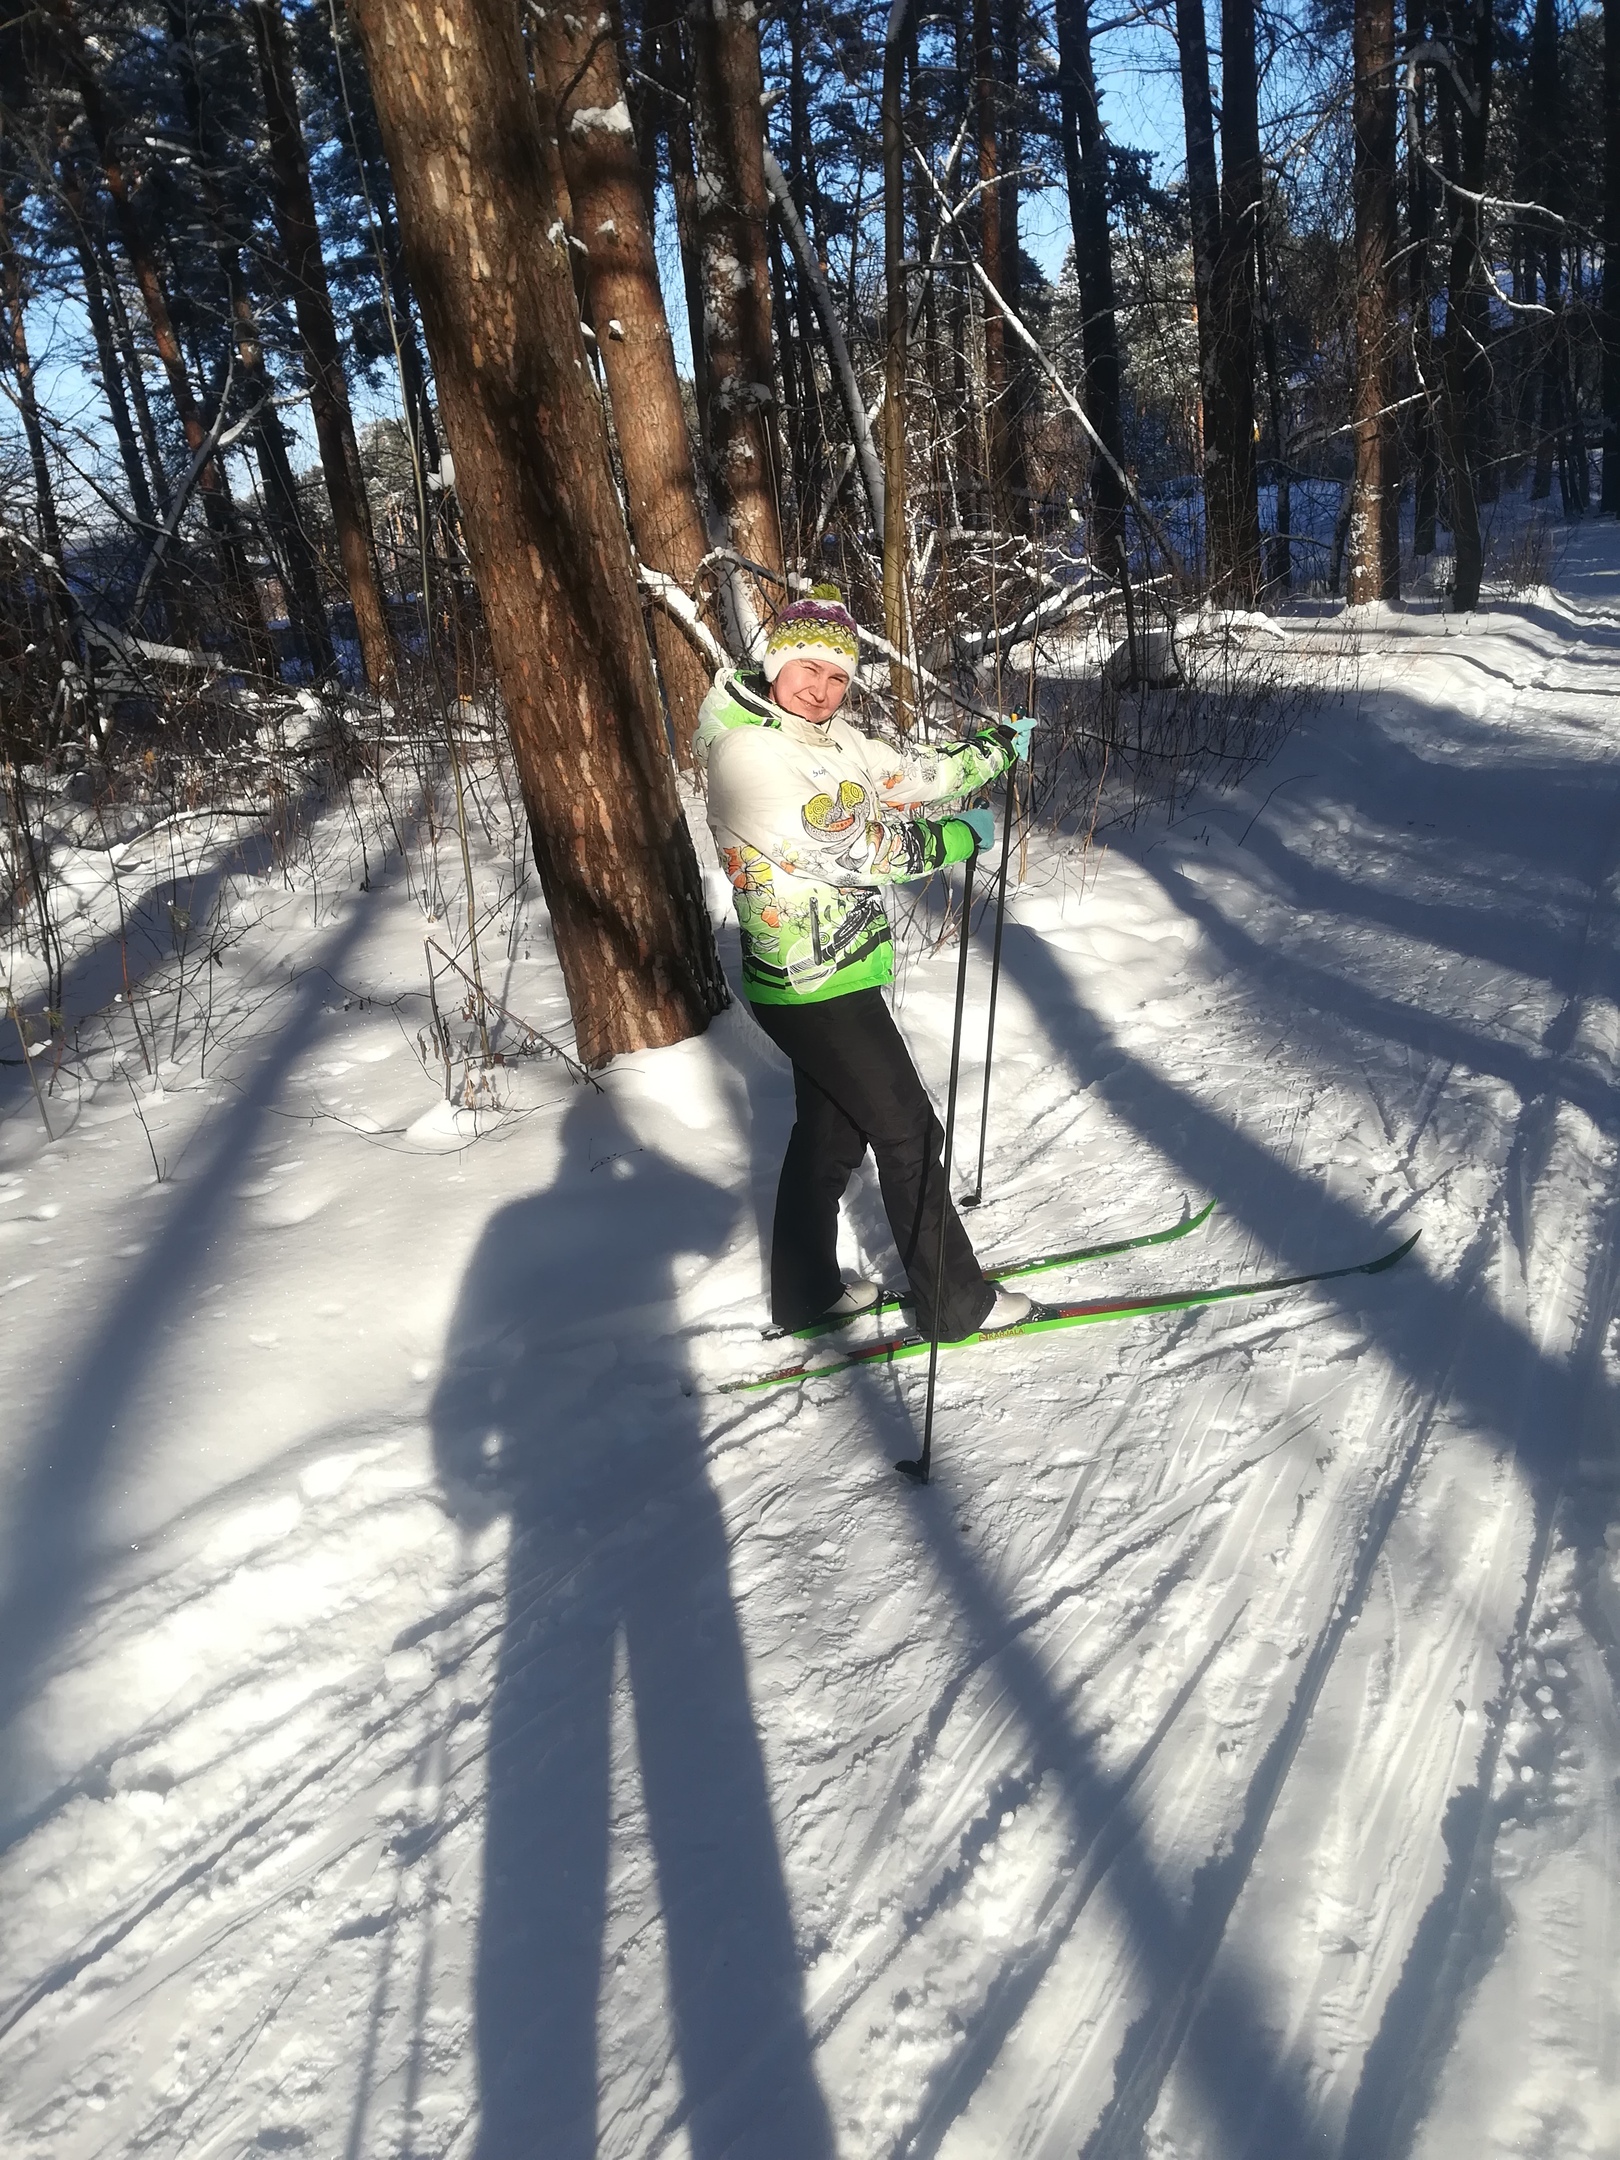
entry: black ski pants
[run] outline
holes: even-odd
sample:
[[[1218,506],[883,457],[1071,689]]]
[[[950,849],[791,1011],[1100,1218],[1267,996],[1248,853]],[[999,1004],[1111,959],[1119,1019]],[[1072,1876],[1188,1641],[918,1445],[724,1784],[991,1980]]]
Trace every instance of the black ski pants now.
[[[805,1005],[750,1004],[754,1018],[794,1067],[796,1118],[779,1179],[772,1240],[771,1313],[776,1325],[793,1330],[825,1312],[843,1288],[836,1253],[839,1201],[869,1146],[874,1156],[889,1225],[911,1288],[919,1329],[932,1334],[942,1212],[945,1238],[943,1284],[938,1317],[940,1338],[950,1340],[975,1332],[989,1311],[996,1294],[981,1272],[946,1186],[941,1158],[942,1128],[880,990],[872,988]]]

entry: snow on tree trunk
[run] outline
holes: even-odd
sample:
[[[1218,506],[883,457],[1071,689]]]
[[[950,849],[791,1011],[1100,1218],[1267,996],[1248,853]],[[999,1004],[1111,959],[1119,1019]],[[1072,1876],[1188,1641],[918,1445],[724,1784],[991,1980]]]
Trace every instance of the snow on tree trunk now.
[[[642,170],[623,87],[616,18],[608,35],[597,22],[554,5],[531,14],[533,49],[548,121],[555,129],[569,195],[573,234],[584,247],[583,268],[587,305],[608,387],[626,491],[631,533],[641,562],[692,592],[707,548],[684,410],[658,274]],[[678,761],[688,767],[699,707],[710,685],[710,671],[674,619],[661,609],[654,618],[654,637]]]
[[[1399,470],[1392,405],[1395,379],[1396,125],[1397,121],[1395,20],[1393,0],[1355,0],[1353,23],[1354,206],[1356,261],[1356,352],[1353,405],[1355,463],[1349,544],[1348,600],[1353,604],[1396,599],[1399,591]]]
[[[545,184],[540,122],[520,48],[516,12],[495,0],[351,0],[397,194],[406,261],[421,305],[466,535],[582,1060],[587,1064],[698,1034],[727,998],[666,741],[627,536],[610,472],[604,415],[586,361],[564,235]]]
[[[693,0],[687,10],[695,161],[695,208],[703,290],[703,330],[707,381],[702,417],[712,485],[738,554],[780,576],[783,566],[767,228],[769,200],[763,169],[764,113],[758,18],[754,0]],[[782,590],[766,581],[744,581],[739,598],[757,612],[777,604]]]
[[[291,288],[310,395],[311,412],[345,581],[354,615],[367,681],[376,690],[392,679],[394,660],[378,578],[374,540],[319,233],[298,109],[292,57],[280,0],[252,0],[249,9],[268,124],[273,199],[281,254]]]

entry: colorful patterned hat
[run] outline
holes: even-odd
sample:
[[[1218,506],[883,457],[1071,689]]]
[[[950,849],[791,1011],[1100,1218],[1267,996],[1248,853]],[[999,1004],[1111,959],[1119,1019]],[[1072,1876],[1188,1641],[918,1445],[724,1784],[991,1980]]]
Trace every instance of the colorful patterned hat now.
[[[853,677],[858,663],[858,639],[855,621],[845,606],[837,584],[816,584],[810,595],[785,606],[769,633],[762,665],[767,681],[773,684],[783,666],[795,659],[815,659],[840,665]]]

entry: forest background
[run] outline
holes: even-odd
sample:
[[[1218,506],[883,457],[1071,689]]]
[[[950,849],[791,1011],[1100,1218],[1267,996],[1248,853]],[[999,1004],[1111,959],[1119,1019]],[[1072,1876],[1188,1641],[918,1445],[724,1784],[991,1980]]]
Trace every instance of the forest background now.
[[[544,890],[583,1064],[697,1032],[726,997],[684,808],[697,708],[716,667],[746,658],[786,598],[831,575],[871,629],[868,711],[903,733],[1021,700],[1008,670],[1086,632],[1095,658],[1061,700],[1027,808],[1061,814],[1125,767],[1162,796],[1198,767],[1238,770],[1276,736],[1280,680],[1189,675],[1186,627],[1419,589],[1478,604],[1498,503],[1523,496],[1564,517],[1620,508],[1620,461],[1600,455],[1620,421],[1620,9],[1236,0],[1104,7],[1089,0],[959,0],[958,9],[644,0],[583,17],[524,0],[6,0],[0,20],[0,902],[14,959],[34,954],[45,988],[10,1008],[26,1059],[62,1035],[65,952],[50,850],[65,800],[106,834],[225,811],[289,830],[301,798],[408,776],[452,791],[467,861],[463,767],[495,745]],[[486,1060],[491,1019],[471,905],[453,959]]]

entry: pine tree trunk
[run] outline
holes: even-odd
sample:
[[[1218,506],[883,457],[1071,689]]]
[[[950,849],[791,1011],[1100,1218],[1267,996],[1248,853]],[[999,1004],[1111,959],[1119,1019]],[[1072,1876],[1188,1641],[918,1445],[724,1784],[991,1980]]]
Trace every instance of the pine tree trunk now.
[[[647,0],[644,35],[645,70],[655,75],[658,87],[660,119],[667,147],[669,171],[688,320],[694,394],[701,429],[709,398],[703,330],[703,287],[696,203],[696,164],[691,122],[690,81],[676,0]]]
[[[1264,209],[1257,216],[1255,260],[1257,300],[1263,364],[1267,387],[1272,439],[1274,500],[1274,530],[1266,567],[1266,582],[1287,593],[1291,585],[1291,472],[1285,422],[1285,404],[1278,349]]]
[[[1064,159],[1081,307],[1086,411],[1119,467],[1125,466],[1116,306],[1107,195],[1107,161],[1091,52],[1088,0],[1057,0],[1056,14]],[[1116,472],[1104,458],[1092,457],[1090,471],[1093,522],[1091,557],[1104,574],[1124,580],[1127,570],[1124,490]]]
[[[153,503],[165,497],[168,483],[163,455],[146,389],[142,358],[125,304],[115,258],[103,227],[86,222],[82,228],[98,272],[98,283],[104,295],[146,466]]]
[[[234,220],[218,185],[230,152],[210,121],[192,41],[193,22],[188,0],[166,0],[168,41],[193,142],[203,204],[211,221],[240,372],[244,406],[252,416],[252,435],[267,522],[281,578],[294,646],[318,682],[334,673],[335,660],[314,553],[303,527],[283,428],[275,406]]]
[[[526,78],[514,11],[497,0],[351,0],[392,171],[412,284],[421,301],[466,533],[582,1060],[588,1064],[699,1033],[727,998],[669,755],[626,533],[610,474],[604,416],[586,364],[565,243],[549,239],[556,209],[544,185],[539,117]]]
[[[902,96],[906,0],[895,0],[888,23],[883,65],[881,123],[884,176],[886,316],[883,428],[884,478],[883,584],[885,635],[896,655],[907,653],[907,491],[906,450],[908,306],[904,238],[904,158]],[[899,726],[905,731],[911,720],[910,677],[902,661],[890,658],[891,687]]]
[[[1556,228],[1532,214],[1524,220],[1533,282],[1542,284],[1541,299],[1553,315],[1537,322],[1539,412],[1530,500],[1544,501],[1550,493],[1556,444],[1562,416],[1559,392],[1560,346],[1557,317],[1561,306],[1561,257]],[[1550,0],[1535,0],[1529,43],[1529,107],[1521,192],[1532,202],[1556,211],[1559,109],[1557,13]]]
[[[35,583],[50,630],[59,671],[71,658],[65,609],[68,589],[61,531],[38,401],[34,367],[28,343],[25,316],[25,277],[6,219],[3,191],[0,191],[0,308],[15,384],[14,395],[27,446],[34,488],[39,544],[50,568],[36,568]]]
[[[1432,324],[1432,278],[1430,254],[1433,225],[1433,183],[1423,156],[1428,155],[1427,78],[1420,70],[1407,100],[1408,157],[1409,297],[1417,387],[1421,398],[1411,424],[1414,474],[1414,556],[1432,556],[1436,543],[1439,465],[1436,430],[1439,389]],[[1408,0],[1407,45],[1417,45],[1428,32],[1426,0]]]
[[[573,232],[587,250],[583,262],[587,307],[607,382],[625,485],[631,534],[642,562],[694,593],[706,543],[674,354],[662,297],[638,154],[625,101],[615,12],[612,35],[600,34],[593,19],[551,9],[532,23],[533,50],[551,124],[556,131],[570,198]],[[698,711],[710,683],[709,670],[677,624],[661,609],[653,615],[655,644],[678,762],[689,767]],[[567,109],[557,110],[556,99],[567,92]]]
[[[1210,455],[1216,431],[1211,417],[1220,411],[1219,373],[1220,355],[1215,326],[1215,269],[1221,250],[1221,201],[1216,159],[1214,120],[1203,0],[1176,0],[1176,21],[1186,149],[1187,180],[1199,362],[1200,431],[1203,445],[1206,514],[1204,555],[1206,579],[1213,580],[1212,539],[1210,529]]]
[[[393,680],[394,660],[377,570],[374,539],[327,278],[297,103],[296,80],[281,0],[250,0],[249,10],[268,125],[275,215],[282,260],[291,286],[314,425],[344,579],[353,610],[367,683],[378,690]]]
[[[1603,455],[1600,506],[1605,514],[1620,514],[1620,0],[1603,0],[1603,116],[1604,160],[1601,390]]]
[[[1354,210],[1356,261],[1356,351],[1353,406],[1354,472],[1347,599],[1353,605],[1399,597],[1399,478],[1393,415],[1395,371],[1396,134],[1397,112],[1394,0],[1355,0],[1353,23]]]
[[[105,396],[136,519],[147,528],[155,528],[156,515],[147,473],[125,389],[106,296],[87,230],[84,184],[63,138],[57,145],[57,162],[63,199],[72,229],[73,245],[79,261],[85,301]]]
[[[738,554],[780,577],[783,568],[774,368],[767,241],[768,193],[763,172],[763,91],[757,14],[752,0],[692,0],[687,10],[697,182],[695,207],[702,275],[707,388],[702,417],[712,486]],[[761,615],[778,604],[783,588],[772,580],[747,580],[736,594],[740,612]],[[752,627],[740,620],[738,636]]]
[[[1021,313],[1023,297],[1020,243],[1020,169],[1024,156],[1020,112],[1020,68],[1025,0],[1003,0],[999,81],[1001,112],[1001,255],[1003,276],[998,288],[1014,313]],[[1027,350],[1015,337],[1007,348],[1008,386],[1006,431],[1007,489],[1014,528],[1028,533],[1034,528],[1028,456],[1028,428],[1033,399],[1032,371]]]
[[[164,369],[187,448],[194,457],[204,448],[208,432],[198,407],[154,253],[133,200],[123,160],[117,148],[114,115],[71,9],[71,0],[52,0],[54,23],[86,117],[126,258],[143,302],[155,346]],[[235,621],[256,669],[274,675],[276,668],[274,648],[264,617],[262,601],[238,537],[220,462],[210,458],[196,483],[220,566],[228,613]]]
[[[972,24],[975,118],[979,180],[980,262],[997,292],[1005,292],[1005,270],[997,66],[991,0],[972,0]],[[986,457],[995,523],[1003,530],[1013,529],[1015,511],[1012,493],[1012,439],[1005,324],[995,307],[986,307],[983,320]]]
[[[156,442],[140,379],[138,354],[134,351],[110,259],[98,249],[87,215],[86,188],[63,136],[58,142],[57,159],[63,198],[68,210],[103,390],[130,492],[131,506],[148,547],[155,540],[158,521],[146,452],[156,468]],[[196,640],[179,565],[171,553],[166,553],[155,580],[161,609],[157,626],[174,644],[189,648]],[[143,425],[138,426],[131,410],[131,395],[135,394]],[[143,623],[133,621],[129,627],[138,634]]]
[[[1214,331],[1213,399],[1206,400],[1205,490],[1210,583],[1215,596],[1228,605],[1252,606],[1260,594],[1262,575],[1254,430],[1254,371],[1253,251],[1261,191],[1254,0],[1222,0],[1222,164],[1220,240],[1210,284]]]
[[[1485,454],[1485,411],[1491,385],[1489,285],[1482,249],[1483,219],[1479,199],[1485,189],[1493,28],[1490,0],[1470,0],[1454,17],[1453,44],[1463,95],[1445,70],[1439,76],[1444,168],[1457,187],[1447,192],[1450,238],[1444,368],[1444,442],[1455,556],[1454,608],[1467,612],[1478,605],[1483,568],[1480,470]]]

